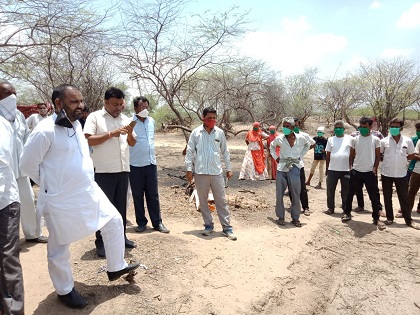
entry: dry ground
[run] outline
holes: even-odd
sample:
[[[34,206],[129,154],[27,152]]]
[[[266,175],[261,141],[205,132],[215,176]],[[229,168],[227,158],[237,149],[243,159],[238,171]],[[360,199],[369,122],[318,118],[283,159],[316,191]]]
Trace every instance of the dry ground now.
[[[127,252],[127,259],[137,259],[149,269],[140,269],[134,283],[129,284],[123,280],[109,283],[102,269],[107,262],[95,256],[93,236],[71,245],[71,257],[77,290],[88,298],[89,304],[84,310],[71,310],[59,304],[48,275],[45,245],[23,243],[21,256],[25,285],[26,313],[39,315],[52,314],[290,314],[420,314],[420,232],[406,227],[401,219],[396,219],[396,224],[380,232],[371,223],[371,213],[368,198],[365,192],[366,211],[356,215],[347,225],[340,222],[340,214],[329,216],[323,213],[326,208],[326,191],[309,188],[311,216],[301,216],[302,228],[295,228],[291,224],[281,227],[274,223],[275,181],[253,182],[236,180],[246,147],[242,135],[228,141],[235,175],[227,190],[231,201],[236,199],[237,208],[232,207],[232,223],[239,240],[235,242],[223,237],[216,217],[216,232],[209,237],[201,237],[202,221],[201,216],[188,201],[183,184],[184,165],[181,153],[185,143],[180,133],[157,134],[157,146],[160,196],[164,223],[172,231],[168,236],[149,229],[141,234],[134,232],[134,225],[127,227],[128,237],[136,242],[138,247]],[[313,154],[311,150],[305,158],[307,175]],[[129,220],[135,224],[133,206],[129,212]],[[314,134],[316,122],[309,125],[309,132]],[[420,215],[413,213],[414,220],[420,224]],[[316,184],[318,179],[316,173],[311,183]],[[338,187],[336,199],[337,209],[339,202]],[[256,192],[239,192],[242,188]],[[399,208],[394,195],[395,209]]]

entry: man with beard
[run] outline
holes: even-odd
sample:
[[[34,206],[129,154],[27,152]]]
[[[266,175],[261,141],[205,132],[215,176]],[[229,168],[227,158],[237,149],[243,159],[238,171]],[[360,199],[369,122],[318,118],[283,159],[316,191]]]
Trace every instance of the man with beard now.
[[[24,148],[21,160],[21,170],[31,177],[40,187],[37,206],[42,211],[50,234],[47,249],[48,267],[50,276],[60,301],[71,308],[82,308],[87,305],[88,301],[76,292],[71,268],[69,247],[71,243],[79,240],[100,229],[107,252],[107,272],[109,280],[113,281],[137,268],[140,264],[136,263],[128,264],[124,259],[124,230],[121,216],[95,182],[92,161],[90,157],[88,145],[83,134],[79,120],[83,107],[83,100],[81,92],[75,87],[71,85],[62,85],[54,89],[52,96],[52,101],[57,111],[55,115],[41,122],[31,134]]]

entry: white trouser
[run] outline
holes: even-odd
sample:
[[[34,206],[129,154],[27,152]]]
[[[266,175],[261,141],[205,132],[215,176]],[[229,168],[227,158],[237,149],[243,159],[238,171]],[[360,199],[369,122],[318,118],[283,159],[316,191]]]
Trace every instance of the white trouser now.
[[[64,295],[69,293],[74,287],[74,281],[70,261],[70,253],[69,248],[70,244],[62,245],[58,245],[54,229],[49,229],[50,233],[47,245],[48,270],[52,281],[56,291],[59,295]],[[124,230],[121,215],[118,214],[100,229],[102,234],[106,255],[108,271],[118,271],[123,269],[128,266],[124,259],[125,247]]]
[[[29,177],[25,176],[17,179],[17,181],[21,206],[21,223],[23,232],[26,239],[33,239],[38,238],[42,235],[41,232],[41,221],[37,219],[36,211],[34,201],[34,194],[32,188],[30,184]]]

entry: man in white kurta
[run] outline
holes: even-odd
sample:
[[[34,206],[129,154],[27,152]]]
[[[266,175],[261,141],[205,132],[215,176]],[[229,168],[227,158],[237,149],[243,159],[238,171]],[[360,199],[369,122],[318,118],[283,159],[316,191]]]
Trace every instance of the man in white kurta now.
[[[111,281],[136,268],[135,264],[128,265],[124,259],[124,231],[121,216],[102,191],[94,181],[94,172],[87,142],[82,131],[81,125],[77,118],[83,108],[83,100],[80,92],[72,86],[64,85],[55,89],[53,93],[53,101],[59,113],[42,121],[31,134],[24,148],[21,160],[21,170],[31,177],[40,187],[37,206],[40,215],[44,216],[50,235],[48,243],[48,266],[51,279],[61,301],[68,306],[78,308],[84,307],[88,302],[79,295],[74,298],[74,282],[70,262],[69,245],[101,229],[107,254],[108,277]]]
[[[8,120],[13,130],[13,138],[14,146],[13,159],[14,171],[16,175],[16,180],[18,185],[21,205],[21,217],[22,229],[26,240],[32,242],[47,243],[47,238],[41,235],[41,219],[37,220],[37,214],[36,216],[33,190],[32,190],[28,176],[23,176],[20,171],[20,156],[22,152],[24,144],[29,134],[29,130],[26,123],[24,115],[16,108],[16,91],[12,83],[6,82],[0,82],[0,91],[9,91],[11,94],[8,100],[13,103],[14,111],[10,112],[7,107],[0,104],[0,116],[1,116]]]

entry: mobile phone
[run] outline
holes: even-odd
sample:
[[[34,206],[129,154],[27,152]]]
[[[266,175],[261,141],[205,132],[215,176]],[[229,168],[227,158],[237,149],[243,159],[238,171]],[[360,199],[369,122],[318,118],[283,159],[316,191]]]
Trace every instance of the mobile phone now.
[[[134,128],[134,126],[135,126],[137,122],[135,121],[131,121],[129,125]]]

